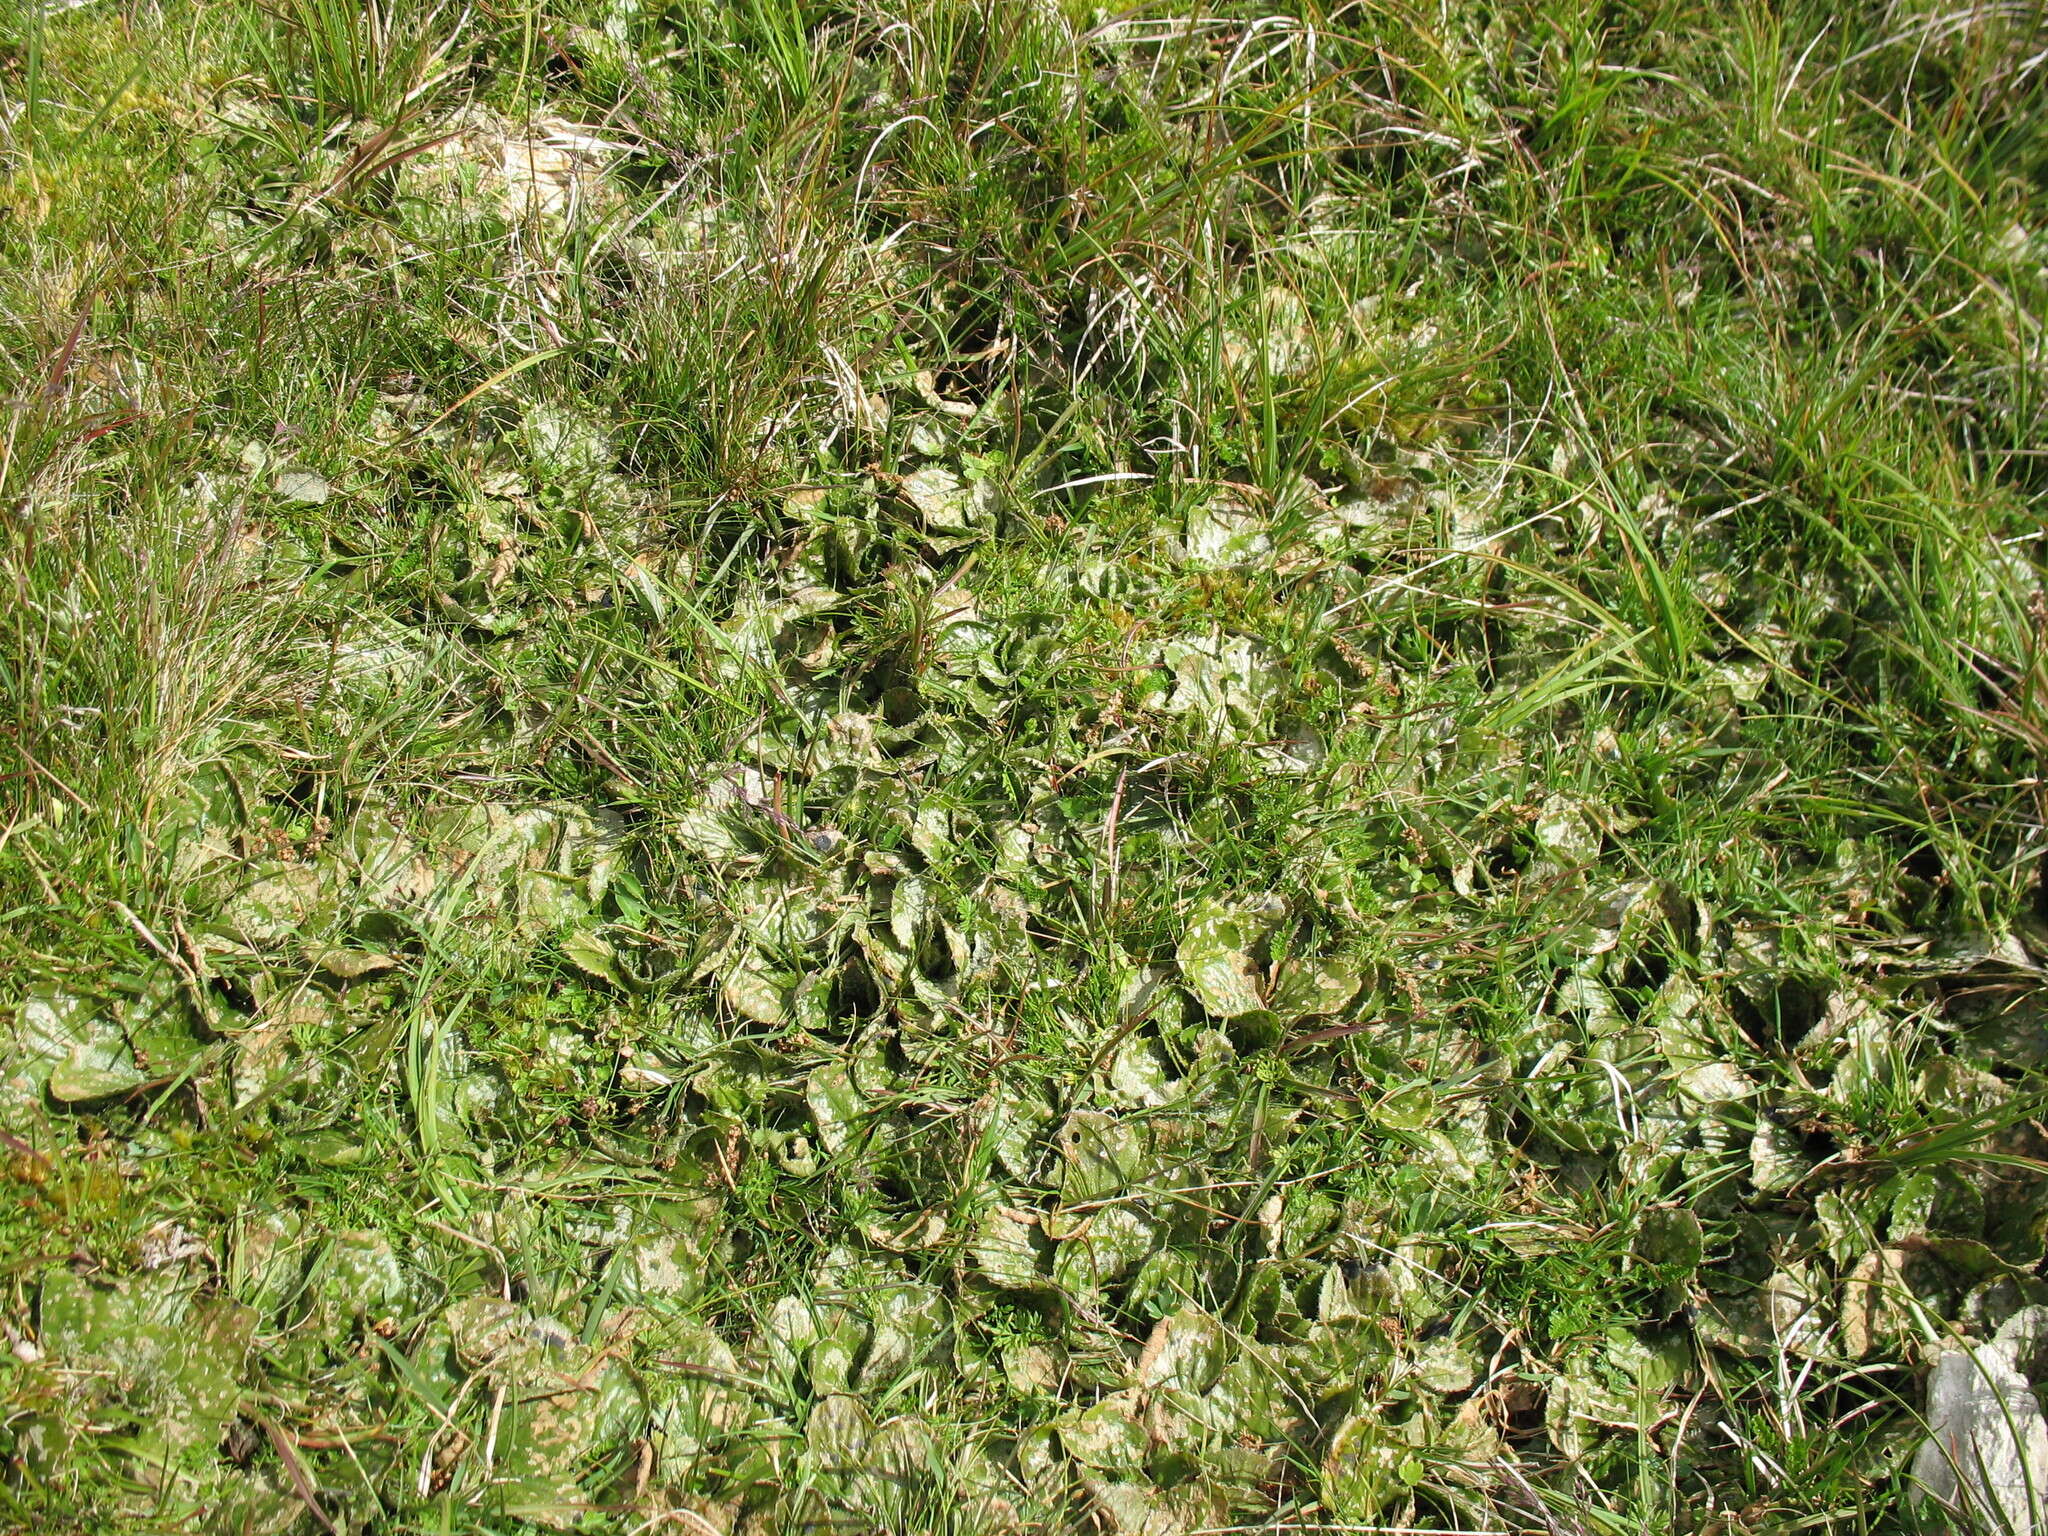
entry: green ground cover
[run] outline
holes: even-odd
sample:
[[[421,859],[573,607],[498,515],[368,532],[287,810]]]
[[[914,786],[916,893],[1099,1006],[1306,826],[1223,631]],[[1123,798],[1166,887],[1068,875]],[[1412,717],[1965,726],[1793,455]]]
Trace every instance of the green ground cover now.
[[[2030,1529],[2026,1504],[1945,1512],[1912,1492],[1933,1362],[2048,1299],[2044,837],[2048,20],[2030,3],[1088,5],[1069,0],[18,1],[0,17],[0,1310],[0,1528],[57,1532],[1509,1532],[1554,1535]]]

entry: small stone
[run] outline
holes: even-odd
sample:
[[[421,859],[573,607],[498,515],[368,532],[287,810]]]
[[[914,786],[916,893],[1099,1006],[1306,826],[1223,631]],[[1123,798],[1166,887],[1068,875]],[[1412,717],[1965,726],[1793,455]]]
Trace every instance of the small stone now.
[[[1955,1518],[2017,1536],[2037,1536],[2048,1529],[2048,1423],[2022,1366],[2022,1356],[2040,1353],[2032,1347],[2048,1317],[2048,1309],[2027,1307],[2008,1321],[1989,1344],[1948,1349],[1937,1362],[1929,1380],[1927,1417],[1930,1433],[1916,1455],[1912,1470],[1923,1496],[1939,1504]]]

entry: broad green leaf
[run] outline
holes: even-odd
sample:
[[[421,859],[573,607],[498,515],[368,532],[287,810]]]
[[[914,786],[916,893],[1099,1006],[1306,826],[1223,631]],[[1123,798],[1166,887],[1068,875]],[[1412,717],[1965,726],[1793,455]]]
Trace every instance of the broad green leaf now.
[[[805,1095],[822,1144],[828,1153],[836,1154],[845,1147],[853,1131],[868,1111],[868,1101],[858,1088],[847,1064],[835,1061],[826,1063],[813,1070],[806,1082]]]
[[[1139,1387],[1197,1393],[1207,1391],[1221,1371],[1231,1348],[1223,1326],[1215,1317],[1198,1307],[1184,1306],[1156,1324],[1139,1357],[1135,1371]]]
[[[830,1472],[855,1469],[865,1465],[875,1428],[872,1417],[858,1397],[841,1392],[827,1395],[813,1405],[806,1423],[806,1462],[812,1472]]]
[[[1064,1289],[1077,1294],[1095,1291],[1136,1268],[1158,1243],[1158,1228],[1145,1214],[1131,1206],[1118,1203],[1091,1212],[1078,1232],[1057,1244],[1053,1276]]]
[[[1335,1013],[1351,1002],[1361,990],[1362,980],[1355,965],[1339,958],[1306,958],[1285,961],[1278,967],[1271,1008],[1284,1021]]]
[[[1208,899],[1196,905],[1175,953],[1184,981],[1200,1003],[1212,1014],[1228,1020],[1261,1010],[1266,1006],[1256,976],[1252,951],[1263,941],[1270,929],[1270,921],[1243,908]]]
[[[729,959],[720,971],[719,979],[721,992],[728,1005],[741,1016],[763,1025],[779,1026],[786,1022],[788,1011],[786,993],[779,979],[760,955],[749,949],[743,949]]]
[[[971,1242],[970,1250],[978,1268],[996,1285],[1009,1289],[1033,1289],[1045,1283],[1046,1271],[1042,1266],[1046,1245],[1034,1214],[999,1206],[986,1211]]]
[[[1106,1471],[1132,1473],[1141,1467],[1146,1449],[1146,1438],[1140,1422],[1136,1398],[1128,1394],[1114,1394],[1094,1406],[1063,1418],[1058,1423],[1060,1442],[1067,1454],[1084,1465]]]
[[[594,927],[578,927],[561,935],[558,942],[562,955],[590,976],[616,985],[620,983],[616,950]]]
[[[1648,1208],[1639,1218],[1633,1245],[1634,1253],[1646,1263],[1683,1270],[1696,1268],[1704,1255],[1704,1236],[1701,1222],[1694,1212],[1681,1205]]]
[[[1400,1473],[1412,1450],[1379,1413],[1361,1413],[1343,1421],[1332,1435],[1321,1468],[1322,1501],[1341,1518],[1350,1521],[1373,1521],[1407,1491],[1409,1484]]]
[[[131,1063],[98,1066],[72,1058],[56,1064],[49,1073],[48,1086],[51,1096],[61,1102],[78,1103],[108,1098],[128,1092],[147,1080],[142,1072]]]
[[[222,918],[227,930],[246,943],[260,947],[297,935],[318,937],[333,931],[336,915],[335,897],[328,884],[329,868],[314,864],[292,864],[254,882],[229,904]]]
[[[1257,563],[1272,555],[1273,544],[1263,518],[1229,491],[1218,491],[1196,505],[1188,512],[1183,543],[1189,563],[1198,567],[1212,569]]]
[[[393,956],[382,952],[348,947],[316,946],[309,947],[307,958],[316,967],[337,979],[352,980],[395,968],[400,962]]]
[[[907,1283],[879,1288],[860,1297],[873,1322],[873,1331],[857,1377],[860,1390],[870,1393],[893,1384],[909,1371],[920,1368],[941,1369],[950,1357],[952,1337],[952,1313],[944,1293],[933,1286]]]

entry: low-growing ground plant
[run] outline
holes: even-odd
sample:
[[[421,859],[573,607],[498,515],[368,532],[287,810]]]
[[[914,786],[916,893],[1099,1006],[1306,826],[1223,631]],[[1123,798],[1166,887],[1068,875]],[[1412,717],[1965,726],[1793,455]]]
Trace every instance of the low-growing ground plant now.
[[[0,25],[0,1528],[102,1533],[1396,1532],[1627,1536],[2042,1530],[2048,1444],[2030,1383],[2046,1380],[2048,591],[2043,585],[2048,25],[2035,5],[1229,3],[1175,9],[1041,0],[24,1]]]

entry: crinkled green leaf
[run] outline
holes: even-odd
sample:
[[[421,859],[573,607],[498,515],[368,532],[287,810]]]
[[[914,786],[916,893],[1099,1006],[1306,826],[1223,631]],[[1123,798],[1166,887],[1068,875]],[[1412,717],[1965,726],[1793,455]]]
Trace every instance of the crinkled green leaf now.
[[[1695,1268],[1701,1262],[1705,1249],[1702,1224],[1694,1212],[1682,1206],[1651,1207],[1639,1218],[1633,1245],[1635,1254],[1649,1264],[1684,1270]]]
[[[393,969],[400,963],[394,956],[379,951],[340,946],[313,946],[308,953],[307,959],[318,968],[337,979],[353,980]]]
[[[615,985],[620,983],[616,951],[610,942],[594,927],[579,927],[562,934],[557,941],[563,956],[587,974]]]
[[[61,1102],[71,1103],[86,1102],[115,1096],[129,1091],[147,1080],[145,1075],[131,1063],[96,1066],[72,1058],[55,1064],[48,1077],[48,1088],[51,1096]]]
[[[1116,1393],[1092,1407],[1066,1417],[1059,1422],[1059,1439],[1066,1454],[1087,1466],[1111,1472],[1136,1472],[1142,1464],[1147,1444],[1134,1396]]]
[[[1220,1018],[1236,1018],[1262,1009],[1266,1006],[1255,971],[1252,951],[1265,939],[1272,923],[1263,915],[1209,898],[1196,905],[1175,952],[1184,981],[1204,1008]]]
[[[1092,1211],[1077,1231],[1057,1244],[1054,1263],[1054,1277],[1063,1288],[1077,1293],[1097,1290],[1139,1266],[1158,1240],[1158,1227],[1143,1213],[1128,1205],[1118,1204]]]
[[[1270,1007],[1283,1019],[1296,1019],[1334,1013],[1342,1009],[1357,996],[1363,984],[1357,968],[1347,961],[1336,958],[1308,958],[1283,962],[1278,968]]]
[[[719,975],[720,992],[729,1006],[743,1017],[765,1025],[778,1026],[786,1022],[788,1015],[787,993],[779,978],[759,954],[751,950],[742,950],[727,961]]]
[[[1009,1208],[997,1207],[986,1211],[971,1242],[970,1251],[978,1268],[993,1284],[1010,1289],[1028,1289],[1045,1283],[1047,1271],[1043,1264],[1046,1246],[1034,1215]]]
[[[1207,1390],[1221,1372],[1231,1347],[1222,1322],[1199,1307],[1185,1306],[1159,1321],[1143,1348],[1135,1371],[1139,1387],[1199,1393]]]

